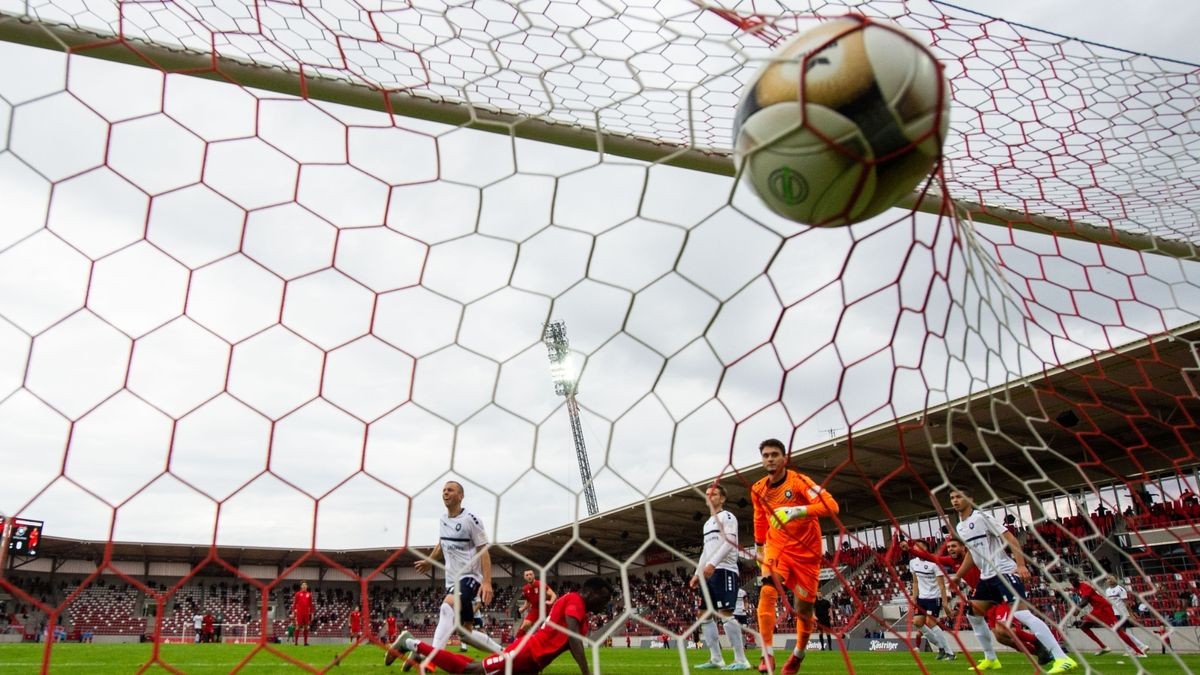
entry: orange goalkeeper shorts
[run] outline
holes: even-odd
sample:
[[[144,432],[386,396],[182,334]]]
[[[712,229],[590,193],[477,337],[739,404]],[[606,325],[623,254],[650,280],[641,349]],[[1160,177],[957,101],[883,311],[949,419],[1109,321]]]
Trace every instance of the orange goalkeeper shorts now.
[[[766,550],[763,564],[763,571],[765,575],[777,580],[785,587],[793,590],[801,601],[815,602],[819,585],[820,559],[808,555],[798,556],[791,554],[786,550],[780,551]]]

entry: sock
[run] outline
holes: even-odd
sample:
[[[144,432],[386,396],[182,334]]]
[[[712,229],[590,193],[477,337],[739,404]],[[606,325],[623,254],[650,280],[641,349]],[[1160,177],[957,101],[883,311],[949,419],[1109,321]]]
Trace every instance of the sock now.
[[[775,610],[779,594],[773,585],[765,585],[761,587],[757,610],[757,614],[761,645],[764,654],[773,655],[773,643],[776,619]]]
[[[710,651],[710,661],[713,663],[724,663],[721,651],[721,647],[719,641],[718,629],[715,621],[710,617],[701,624],[702,635]]]
[[[939,650],[944,650],[944,647],[940,643],[933,633],[933,632],[926,624],[919,627],[920,634],[921,633],[931,646]]]
[[[477,629],[475,629],[465,636],[468,640],[468,644],[482,650],[488,651],[493,654],[501,651],[504,649],[485,633]]]
[[[793,654],[799,657],[803,657],[807,648],[809,639],[815,627],[815,619],[811,614],[801,613],[796,616],[797,622],[797,641],[794,649]]]
[[[1134,641],[1134,644],[1138,645],[1138,649],[1145,652],[1145,651],[1150,650],[1150,646],[1145,643],[1136,635],[1129,633],[1129,639]]]
[[[1135,654],[1141,651],[1133,641],[1128,633],[1123,629],[1117,629],[1116,633],[1126,645],[1132,649]]]
[[[991,631],[988,626],[985,618],[972,613],[968,615],[968,620],[974,633],[979,641],[984,654],[984,658],[990,660],[996,660],[995,645]]]
[[[1107,648],[1104,642],[1098,638],[1091,627],[1081,626],[1080,630],[1102,649],[1106,649]]]
[[[1015,636],[1026,648],[1031,653],[1036,653],[1040,643],[1035,635],[1024,629],[1014,626],[1010,626],[1010,630]]]
[[[1059,643],[1054,637],[1048,625],[1040,618],[1027,609],[1022,609],[1013,612],[1012,616],[1026,626],[1036,637],[1038,641],[1056,660],[1065,657],[1066,655]]]
[[[461,655],[453,653],[423,642],[416,642],[413,651],[429,660],[434,664],[449,673],[463,673],[473,660]]]
[[[949,637],[941,627],[940,625],[935,624],[931,631],[937,638],[941,645],[941,648],[948,653],[953,653],[954,651]]]
[[[744,638],[741,625],[736,618],[731,617],[724,620],[723,624],[726,635],[731,642],[734,654],[734,662],[743,663],[747,661],[745,653]]]
[[[438,649],[444,648],[454,630],[456,621],[455,614],[453,607],[446,603],[441,603],[439,610],[439,617],[431,644]]]

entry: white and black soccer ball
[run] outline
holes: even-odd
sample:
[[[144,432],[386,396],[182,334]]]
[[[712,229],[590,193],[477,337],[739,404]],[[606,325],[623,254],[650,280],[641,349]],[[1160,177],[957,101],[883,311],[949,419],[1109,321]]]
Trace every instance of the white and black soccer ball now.
[[[939,159],[949,124],[950,87],[940,62],[901,28],[858,17],[831,20],[784,43],[748,86],[738,107],[734,129],[736,164],[764,202],[778,215],[804,224],[829,226],[855,223],[881,213],[913,190],[929,173]]]

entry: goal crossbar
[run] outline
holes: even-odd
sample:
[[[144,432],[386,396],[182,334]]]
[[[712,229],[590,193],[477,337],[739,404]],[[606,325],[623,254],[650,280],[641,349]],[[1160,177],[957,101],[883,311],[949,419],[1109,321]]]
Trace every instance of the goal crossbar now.
[[[298,73],[280,66],[264,65],[213,54],[88,31],[71,26],[34,21],[28,17],[0,12],[0,40],[179,74],[184,74],[281,94],[307,98],[509,136],[725,176],[735,176],[736,168],[728,150],[682,146],[657,140],[476,105],[468,102],[424,95],[406,90],[387,91],[342,79]],[[1004,206],[950,198],[958,215],[972,221],[1189,260],[1200,259],[1196,244],[1084,222],[1030,213]],[[946,202],[939,194],[915,192],[902,200],[896,207],[937,215],[944,213]]]

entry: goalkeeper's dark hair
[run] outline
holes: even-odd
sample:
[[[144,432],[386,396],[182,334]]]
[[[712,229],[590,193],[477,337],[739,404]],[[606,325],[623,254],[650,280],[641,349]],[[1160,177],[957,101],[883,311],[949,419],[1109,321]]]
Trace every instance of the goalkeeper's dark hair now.
[[[768,438],[760,443],[759,448],[761,454],[762,450],[768,447],[773,447],[778,449],[786,456],[790,454],[782,441],[774,438]]]

